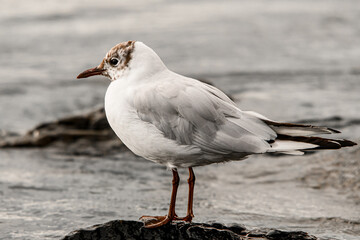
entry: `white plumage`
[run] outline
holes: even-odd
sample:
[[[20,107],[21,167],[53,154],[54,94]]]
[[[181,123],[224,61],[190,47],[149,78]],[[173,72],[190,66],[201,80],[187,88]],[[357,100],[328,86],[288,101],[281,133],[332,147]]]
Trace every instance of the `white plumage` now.
[[[287,140],[277,140],[278,134],[294,136],[310,136],[316,134],[331,133],[332,131],[326,128],[295,126],[271,126],[263,120],[269,120],[258,113],[241,111],[230,98],[218,89],[205,83],[174,73],[167,68],[153,50],[140,42],[136,42],[128,68],[123,75],[112,81],[106,94],[105,103],[106,114],[111,126],[121,140],[136,154],[153,161],[172,167],[191,167],[232,160],[242,160],[246,155],[270,152],[277,152],[293,154],[298,154],[300,150],[315,148],[319,145]]]

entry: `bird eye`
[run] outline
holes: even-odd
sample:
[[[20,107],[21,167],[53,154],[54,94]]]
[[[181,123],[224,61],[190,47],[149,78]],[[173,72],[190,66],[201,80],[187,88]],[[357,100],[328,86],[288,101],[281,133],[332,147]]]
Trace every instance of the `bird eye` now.
[[[115,58],[111,58],[110,60],[110,64],[113,66],[117,66],[119,62],[119,59]]]

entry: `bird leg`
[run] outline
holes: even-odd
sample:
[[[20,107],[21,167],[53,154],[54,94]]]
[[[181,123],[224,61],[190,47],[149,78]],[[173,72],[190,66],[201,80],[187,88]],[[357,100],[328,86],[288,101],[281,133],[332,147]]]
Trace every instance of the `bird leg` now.
[[[188,204],[187,211],[187,215],[183,218],[176,217],[175,220],[179,220],[189,222],[191,222],[193,217],[194,217],[193,210],[193,196],[195,181],[196,178],[195,177],[192,167],[190,167],[189,170],[189,177],[188,181],[189,187]]]
[[[180,179],[176,169],[172,169],[173,176],[172,185],[173,186],[172,191],[170,205],[168,214],[165,216],[143,216],[139,219],[145,221],[145,227],[148,228],[155,228],[160,227],[172,221],[172,220],[176,220],[175,206],[177,191],[179,184]]]

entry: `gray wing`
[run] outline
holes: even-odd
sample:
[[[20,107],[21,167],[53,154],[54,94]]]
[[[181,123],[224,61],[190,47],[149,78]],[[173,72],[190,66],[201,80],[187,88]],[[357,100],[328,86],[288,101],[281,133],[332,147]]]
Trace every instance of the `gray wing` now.
[[[133,105],[137,112],[140,119],[154,125],[163,133],[164,137],[171,139],[182,145],[195,145],[205,152],[213,154],[252,153],[260,153],[265,152],[269,147],[267,141],[275,138],[276,134],[272,129],[261,120],[255,116],[247,114],[236,107],[234,103],[222,92],[214,87],[196,80],[190,79],[181,81],[168,81],[149,85],[140,89],[136,94],[133,100]]]

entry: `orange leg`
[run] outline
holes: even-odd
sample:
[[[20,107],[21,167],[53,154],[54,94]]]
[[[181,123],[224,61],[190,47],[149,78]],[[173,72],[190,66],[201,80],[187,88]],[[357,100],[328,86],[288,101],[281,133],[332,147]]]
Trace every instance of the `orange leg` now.
[[[145,221],[145,227],[148,228],[155,228],[160,227],[176,219],[175,208],[176,197],[180,179],[176,169],[172,169],[173,177],[172,184],[173,186],[172,191],[171,198],[168,215],[164,216],[143,216],[139,219]]]
[[[179,218],[177,217],[174,219],[188,222],[191,222],[193,217],[194,217],[193,210],[193,194],[194,190],[195,180],[196,179],[192,168],[190,166],[189,171],[189,180],[188,178],[189,190],[188,200],[187,215],[183,218]]]

